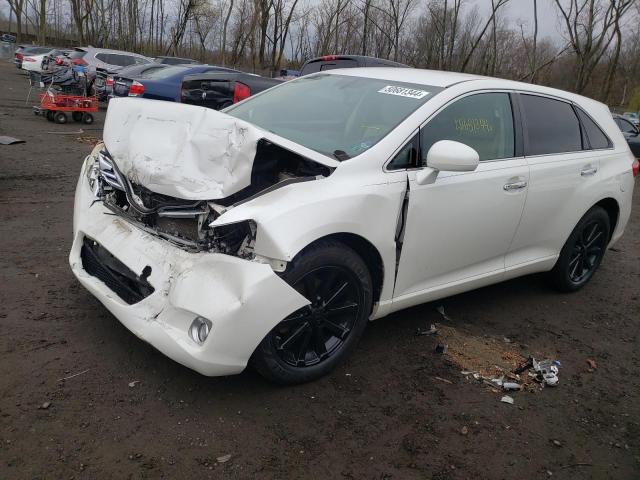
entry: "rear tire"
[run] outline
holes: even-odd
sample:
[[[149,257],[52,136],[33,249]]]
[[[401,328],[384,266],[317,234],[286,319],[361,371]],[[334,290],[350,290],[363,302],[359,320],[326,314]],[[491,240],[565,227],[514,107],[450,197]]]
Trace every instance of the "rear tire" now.
[[[364,332],[372,306],[372,282],[370,272],[362,259],[354,250],[339,242],[327,240],[317,244],[300,254],[289,266],[283,277],[297,291],[310,300],[312,304],[297,310],[281,322],[266,336],[253,353],[251,362],[257,371],[268,380],[281,384],[297,384],[311,381],[327,374],[348,357]]]
[[[563,292],[571,292],[579,290],[592,278],[601,262],[610,238],[610,222],[608,214],[602,207],[596,206],[589,210],[580,220],[568,238],[553,269],[550,273],[550,280],[557,289]]]
[[[68,119],[67,120],[67,115],[63,112],[57,112],[56,114],[55,112],[54,119],[55,123],[64,124],[66,124]]]
[[[92,114],[88,113],[85,113],[83,117],[83,122],[88,125],[92,124],[94,122],[94,118]]]
[[[83,119],[83,113],[81,112],[72,112],[72,117],[75,122],[81,122]]]

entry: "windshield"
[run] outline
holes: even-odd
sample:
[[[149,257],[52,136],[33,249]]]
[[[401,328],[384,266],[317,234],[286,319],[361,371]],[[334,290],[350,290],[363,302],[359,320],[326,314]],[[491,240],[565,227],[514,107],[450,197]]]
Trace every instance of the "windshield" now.
[[[325,155],[342,160],[356,156],[374,145],[442,88],[392,81],[340,75],[318,74],[298,79],[269,90],[240,104],[228,108],[225,112]]]

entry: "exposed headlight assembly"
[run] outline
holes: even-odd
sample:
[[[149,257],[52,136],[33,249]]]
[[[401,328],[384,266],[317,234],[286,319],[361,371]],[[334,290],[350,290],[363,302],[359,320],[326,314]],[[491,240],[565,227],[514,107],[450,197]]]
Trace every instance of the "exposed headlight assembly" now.
[[[242,221],[220,225],[214,225],[213,223],[209,225],[213,234],[213,245],[214,249],[222,253],[248,259],[254,258],[254,247],[257,229],[256,221],[252,220],[244,220]]]

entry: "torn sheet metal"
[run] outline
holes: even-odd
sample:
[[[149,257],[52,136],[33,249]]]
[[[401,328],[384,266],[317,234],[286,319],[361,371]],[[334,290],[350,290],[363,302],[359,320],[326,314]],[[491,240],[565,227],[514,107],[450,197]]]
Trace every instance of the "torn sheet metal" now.
[[[212,200],[225,198],[249,186],[258,140],[264,138],[322,164],[335,167],[337,162],[263,130],[249,123],[221,112],[199,106],[132,98],[110,100],[104,128],[104,143],[121,172],[132,182],[157,193],[188,200]]]
[[[269,265],[237,258],[229,255],[205,253],[189,253],[139,229],[117,216],[111,215],[101,202],[96,202],[85,178],[81,177],[76,190],[74,217],[74,242],[69,258],[72,271],[83,285],[104,304],[107,309],[133,333],[176,361],[205,375],[227,375],[241,372],[256,347],[269,331],[284,318],[310,302],[274,273]],[[121,297],[101,279],[88,273],[83,262],[82,247],[86,237],[98,243],[131,271],[147,280],[155,289],[141,300],[131,304]],[[198,315],[211,321],[211,332],[203,344],[198,344],[189,335],[189,326]]]

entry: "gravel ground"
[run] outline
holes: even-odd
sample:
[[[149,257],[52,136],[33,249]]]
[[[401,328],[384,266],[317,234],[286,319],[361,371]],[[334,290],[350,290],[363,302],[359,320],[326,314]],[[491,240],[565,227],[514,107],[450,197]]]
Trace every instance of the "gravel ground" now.
[[[0,297],[3,308],[0,315],[0,478],[238,478],[533,479],[640,479],[640,296],[640,191],[636,190],[632,219],[622,240],[606,254],[601,270],[587,287],[575,294],[562,295],[548,289],[543,276],[526,277],[406,310],[371,324],[351,359],[328,377],[307,385],[284,389],[267,383],[252,371],[228,378],[205,378],[173,362],[131,334],[74,280],[66,260],[71,241],[73,194],[82,159],[90,150],[93,137],[100,137],[104,114],[90,127],[54,124],[33,115],[25,101],[29,82],[8,61],[0,59],[0,134],[21,138],[27,143],[0,147]],[[509,347],[524,355],[540,352],[562,361],[558,388],[514,393],[514,405],[499,402],[502,394],[465,379],[449,357],[433,353],[439,337],[415,335],[437,321],[474,338],[470,345],[511,340]],[[444,320],[435,308],[442,305],[450,320]],[[587,358],[597,362],[596,370],[589,368]]]

